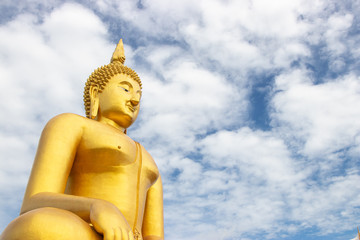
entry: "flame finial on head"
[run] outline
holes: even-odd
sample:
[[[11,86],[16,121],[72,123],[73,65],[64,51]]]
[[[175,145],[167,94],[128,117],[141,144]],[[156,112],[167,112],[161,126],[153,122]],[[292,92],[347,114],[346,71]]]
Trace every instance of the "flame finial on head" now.
[[[122,39],[120,39],[113,54],[110,62],[112,63],[117,61],[121,63],[122,64],[124,64],[125,60],[124,46],[123,43]]]

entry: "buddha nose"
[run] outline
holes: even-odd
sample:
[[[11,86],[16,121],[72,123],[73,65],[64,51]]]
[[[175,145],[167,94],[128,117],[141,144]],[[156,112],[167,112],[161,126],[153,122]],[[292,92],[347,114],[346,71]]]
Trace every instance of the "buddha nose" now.
[[[133,106],[137,106],[139,104],[139,100],[134,98],[130,100],[130,101]]]

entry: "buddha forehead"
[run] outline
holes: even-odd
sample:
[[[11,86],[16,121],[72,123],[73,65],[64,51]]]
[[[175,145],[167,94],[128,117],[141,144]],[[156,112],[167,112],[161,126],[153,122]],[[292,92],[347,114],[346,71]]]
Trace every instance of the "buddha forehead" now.
[[[141,87],[138,81],[137,81],[131,76],[127,74],[123,73],[120,73],[115,75],[109,79],[109,83],[115,83],[113,84],[119,83],[123,83],[125,82],[129,84],[134,88],[141,89]],[[106,84],[105,87],[106,89]]]

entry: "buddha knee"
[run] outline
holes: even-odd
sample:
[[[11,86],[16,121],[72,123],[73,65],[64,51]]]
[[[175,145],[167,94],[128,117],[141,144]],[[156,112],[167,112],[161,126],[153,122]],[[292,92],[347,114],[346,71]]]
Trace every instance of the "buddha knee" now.
[[[86,222],[76,215],[68,211],[54,208],[39,208],[41,209],[36,209],[23,214],[11,222],[4,231],[0,237],[0,240],[47,240],[52,239],[71,240],[75,239],[94,240],[102,239]]]

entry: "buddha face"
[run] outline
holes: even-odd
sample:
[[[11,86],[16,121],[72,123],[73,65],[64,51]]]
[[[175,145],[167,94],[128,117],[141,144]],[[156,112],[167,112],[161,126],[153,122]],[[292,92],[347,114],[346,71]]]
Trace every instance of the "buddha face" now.
[[[97,93],[98,105],[98,112],[99,120],[106,119],[115,122],[119,126],[126,129],[135,121],[138,115],[140,105],[139,105],[142,92],[139,84],[128,75],[124,74],[118,74],[111,78],[101,93]]]

